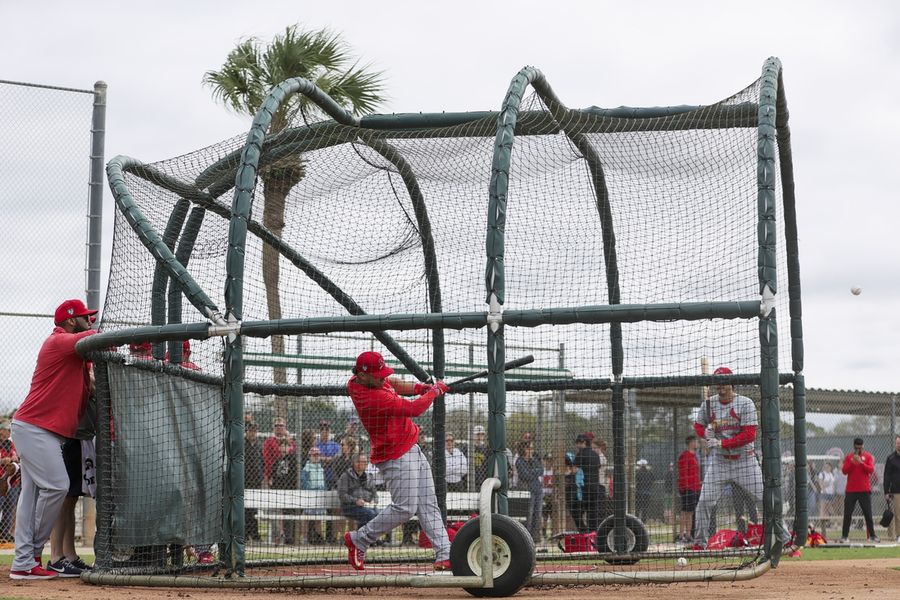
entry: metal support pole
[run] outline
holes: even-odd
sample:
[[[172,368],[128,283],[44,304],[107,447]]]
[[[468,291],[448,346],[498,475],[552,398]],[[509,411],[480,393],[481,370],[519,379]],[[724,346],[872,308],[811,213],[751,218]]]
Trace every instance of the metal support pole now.
[[[94,99],[91,129],[91,142],[88,219],[88,225],[86,283],[86,301],[89,308],[100,309],[101,254],[104,172],[106,104],[107,84],[101,80],[94,84]]]
[[[100,310],[100,298],[103,198],[105,150],[105,131],[107,83],[98,80],[94,86],[94,98],[91,127],[91,136],[89,194],[87,218],[86,267],[85,295],[87,306],[92,309]],[[83,502],[82,542],[89,547],[93,546],[96,527],[96,506],[94,500],[86,497]]]
[[[469,392],[469,409],[468,430],[467,434],[468,440],[468,478],[467,490],[471,492],[482,483],[475,481],[475,473],[476,467],[474,457],[475,440],[474,437],[474,430],[476,414],[475,407],[475,393]],[[468,347],[469,355],[469,365],[474,365],[474,344],[470,343]]]
[[[565,390],[553,391],[553,425],[553,467],[554,471],[553,482],[553,519],[552,534],[555,535],[566,530],[565,475],[566,468],[565,463],[565,456],[568,433],[566,428],[565,407]],[[558,365],[560,369],[565,369],[565,344],[560,342],[558,354]]]

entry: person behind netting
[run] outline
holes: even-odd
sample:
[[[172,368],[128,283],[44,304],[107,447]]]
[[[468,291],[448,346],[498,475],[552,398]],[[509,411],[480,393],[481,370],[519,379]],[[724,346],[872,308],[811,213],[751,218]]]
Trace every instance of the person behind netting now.
[[[639,459],[636,463],[636,468],[634,477],[635,487],[635,500],[636,516],[644,522],[648,521],[652,511],[653,497],[653,490],[655,478],[648,461],[645,459]]]
[[[420,432],[419,427],[410,419],[424,413],[437,397],[445,393],[448,388],[441,380],[432,386],[388,378],[395,371],[386,365],[381,354],[372,350],[358,355],[348,387],[349,394],[362,423],[370,438],[372,450],[370,459],[383,475],[386,486],[391,495],[391,504],[364,526],[353,532],[346,533],[344,539],[353,569],[364,570],[365,550],[381,537],[416,515],[421,526],[432,543],[435,553],[434,570],[446,570],[450,568],[449,554],[450,543],[436,498],[434,481],[429,464],[417,443]],[[411,401],[402,399],[400,395],[422,395]]]
[[[818,519],[821,515],[820,496],[821,496],[820,483],[817,472],[811,462],[807,462],[807,507],[809,523],[811,525],[814,519]],[[821,523],[819,527],[821,530]]]
[[[482,483],[487,477],[487,459],[489,452],[489,448],[486,442],[486,431],[483,425],[475,425],[473,429],[474,440],[470,458],[474,466],[474,490],[479,490]]]
[[[10,543],[13,539],[12,534],[16,508],[20,490],[19,458],[15,446],[10,438],[10,423],[4,419],[0,424],[0,544]]]
[[[731,384],[717,384],[717,395],[706,398],[699,408],[694,426],[695,431],[710,452],[707,461],[707,468],[695,514],[694,549],[699,550],[705,549],[710,533],[710,525],[717,505],[727,484],[740,487],[749,493],[753,503],[762,501],[763,487],[762,473],[755,451],[755,440],[758,421],[755,406],[750,398],[736,394]],[[731,375],[732,371],[724,366],[716,369],[713,375]]]
[[[245,417],[245,444],[244,448],[245,472],[245,489],[262,489],[263,470],[262,445],[258,437],[258,427],[251,415],[245,415],[251,417],[248,421]],[[257,518],[258,509],[245,508],[245,540],[250,541],[260,541],[259,524]]]
[[[334,475],[334,482],[333,486],[328,489],[337,489],[337,483],[343,473],[352,467],[359,453],[359,445],[356,437],[348,436],[343,436],[340,441],[341,453],[332,461],[331,465]]]
[[[445,437],[445,464],[447,488],[447,492],[465,492],[467,488],[468,461],[465,453],[460,449],[456,447],[455,438],[452,433],[447,433]]]
[[[346,517],[356,521],[357,528],[363,527],[378,514],[374,506],[377,500],[377,494],[373,480],[366,474],[366,468],[369,463],[369,457],[367,453],[362,452],[356,454],[350,468],[344,471],[338,481],[337,488],[342,514]]]
[[[819,482],[820,496],[821,514],[826,517],[837,514],[835,503],[836,499],[836,486],[837,482],[834,472],[834,465],[830,462],[824,462],[822,469],[818,474],[817,478]]]
[[[583,534],[587,529],[584,519],[582,503],[583,502],[584,474],[582,470],[575,465],[575,454],[572,452],[566,452],[565,457],[565,464],[566,468],[565,477],[565,496],[566,508],[573,522],[576,531]]]
[[[277,416],[273,423],[274,433],[263,443],[263,471],[264,485],[271,489],[296,489],[298,480],[298,467],[296,443],[288,433],[285,420]],[[278,532],[274,543],[294,544],[294,526],[280,518],[277,522]],[[292,508],[284,512],[293,512]]]
[[[97,332],[93,330],[91,317],[98,311],[87,309],[82,300],[65,300],[56,308],[54,316],[55,327],[40,349],[29,392],[14,416],[11,426],[11,437],[18,450],[22,475],[20,495],[16,515],[15,554],[9,574],[11,579],[49,579],[59,575],[54,571],[42,568],[41,555],[65,500],[70,484],[61,448],[66,439],[74,437],[92,390],[90,365],[76,353],[75,346],[78,341]]]
[[[862,438],[856,437],[853,443],[853,452],[847,454],[843,460],[842,472],[847,475],[847,482],[844,503],[842,534],[839,543],[847,543],[849,539],[849,533],[851,521],[855,506],[858,503],[863,513],[867,535],[867,541],[876,543],[880,541],[875,534],[872,514],[871,495],[871,477],[875,470],[874,456],[863,449],[864,442]]]
[[[886,503],[894,515],[888,527],[888,534],[889,539],[895,539],[900,544],[900,435],[896,435],[894,440],[895,446],[895,450],[889,454],[885,461],[883,475],[883,483]]]
[[[599,493],[601,498],[600,517],[601,522],[608,514],[611,514],[612,510],[611,506],[605,506],[609,501],[608,487],[609,479],[607,471],[608,463],[607,454],[607,444],[604,439],[596,438],[592,432],[589,431],[584,434],[590,439],[592,449],[598,456],[600,462],[599,475]]]
[[[596,531],[600,525],[601,503],[603,498],[601,494],[602,486],[600,479],[601,462],[598,454],[592,447],[593,436],[583,433],[576,437],[575,444],[578,449],[575,455],[575,466],[581,469],[584,475],[584,485],[582,506],[588,531]]]
[[[300,490],[319,492],[323,497],[326,489],[326,476],[321,460],[321,449],[317,446],[313,446],[309,451],[308,458],[300,473]],[[322,520],[309,520],[307,528],[307,543],[312,544],[320,544],[325,541],[321,532]],[[325,514],[326,510],[322,508],[303,508],[303,514],[317,516]]]
[[[686,448],[678,458],[678,490],[680,506],[680,521],[679,534],[675,542],[687,543],[691,542],[694,528],[695,510],[699,499],[701,487],[700,465],[697,456],[699,441],[697,434],[690,434],[685,439]]]
[[[529,507],[527,513],[525,526],[535,544],[540,543],[543,520],[542,516],[543,498],[543,465],[540,459],[534,452],[534,442],[530,439],[523,439],[519,444],[517,451],[516,468],[518,475],[518,488],[529,492]]]
[[[548,536],[552,535],[552,520],[554,512],[555,499],[554,488],[554,477],[553,458],[551,454],[545,453],[542,459],[543,470],[542,479],[543,505],[542,514],[543,514],[542,535]]]

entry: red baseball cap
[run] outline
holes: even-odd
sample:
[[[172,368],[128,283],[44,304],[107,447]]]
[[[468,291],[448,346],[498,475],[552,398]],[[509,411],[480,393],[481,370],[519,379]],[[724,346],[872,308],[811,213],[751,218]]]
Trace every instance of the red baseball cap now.
[[[380,353],[372,351],[367,351],[360,354],[356,360],[355,373],[363,372],[377,378],[384,378],[393,374],[394,370],[385,364],[384,358]]]
[[[54,322],[57,325],[68,319],[72,318],[90,316],[97,314],[98,310],[89,310],[81,300],[77,299],[71,299],[65,301],[58,306],[55,311]]]
[[[715,370],[713,374],[716,375],[729,375],[733,374],[730,368],[724,366],[720,366]]]

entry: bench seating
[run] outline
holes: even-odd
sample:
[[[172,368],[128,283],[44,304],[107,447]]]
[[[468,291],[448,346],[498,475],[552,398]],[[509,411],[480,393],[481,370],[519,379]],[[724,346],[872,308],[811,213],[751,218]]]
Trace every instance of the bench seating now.
[[[244,505],[246,509],[258,509],[257,519],[264,520],[281,519],[295,521],[335,521],[346,519],[339,513],[340,505],[337,492],[333,490],[324,491],[267,489],[246,489]],[[465,518],[479,510],[478,492],[449,492],[446,496],[446,502],[448,517]],[[530,493],[526,491],[508,491],[511,516],[524,520]],[[375,508],[382,509],[390,505],[391,499],[389,492],[379,492]],[[324,509],[327,514],[303,514],[308,509]],[[298,513],[285,513],[284,510],[298,510]]]

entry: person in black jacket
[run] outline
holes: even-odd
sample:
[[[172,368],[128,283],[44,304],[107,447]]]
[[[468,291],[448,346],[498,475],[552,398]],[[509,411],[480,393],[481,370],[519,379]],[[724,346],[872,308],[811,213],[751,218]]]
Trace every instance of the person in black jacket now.
[[[584,485],[582,507],[585,517],[587,526],[589,531],[595,531],[599,528],[600,514],[600,503],[601,499],[599,474],[601,465],[600,457],[592,448],[592,438],[585,434],[579,434],[576,438],[575,443],[578,450],[575,457],[575,466],[581,469],[584,475]]]
[[[894,517],[888,529],[888,539],[895,539],[900,544],[900,435],[895,436],[895,451],[890,454],[885,461],[883,477],[883,484],[887,504],[891,507]]]

